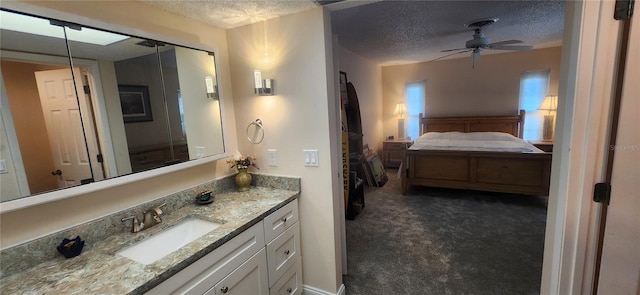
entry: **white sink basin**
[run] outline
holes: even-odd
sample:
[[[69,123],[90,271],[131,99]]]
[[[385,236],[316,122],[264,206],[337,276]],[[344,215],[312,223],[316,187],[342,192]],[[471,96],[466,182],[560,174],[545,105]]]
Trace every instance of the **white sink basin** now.
[[[182,222],[159,233],[154,235],[131,246],[118,251],[117,255],[123,256],[146,265],[150,264],[171,253],[222,225],[215,223],[193,218]]]

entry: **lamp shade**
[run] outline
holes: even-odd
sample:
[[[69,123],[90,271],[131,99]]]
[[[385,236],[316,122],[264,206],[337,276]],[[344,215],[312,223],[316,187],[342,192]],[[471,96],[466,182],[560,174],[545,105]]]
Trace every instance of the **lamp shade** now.
[[[537,110],[553,111],[557,109],[557,102],[558,96],[554,95],[547,95],[542,103]]]
[[[406,106],[404,103],[397,103],[393,112],[393,115],[397,115],[401,116],[401,118],[406,114],[408,113]]]

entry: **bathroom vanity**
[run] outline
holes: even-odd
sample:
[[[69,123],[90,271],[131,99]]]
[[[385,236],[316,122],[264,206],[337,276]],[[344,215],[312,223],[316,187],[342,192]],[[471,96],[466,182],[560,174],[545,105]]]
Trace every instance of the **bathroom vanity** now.
[[[146,294],[298,294],[302,293],[301,276],[300,243],[299,233],[297,200],[293,200],[250,228],[205,256],[151,290]]]
[[[119,219],[130,214],[140,213],[151,204],[143,204],[125,212],[119,212],[73,229],[8,249],[2,250],[2,276],[0,280],[0,294],[46,293],[83,294],[295,294],[302,293],[302,276],[298,214],[299,179],[254,175],[256,186],[245,192],[235,192],[232,177],[227,177],[208,186],[199,186],[153,201],[166,203],[162,223],[136,233],[130,233],[130,223],[122,223]],[[188,220],[193,218],[220,224],[217,228],[169,254],[145,265],[118,254],[121,250],[144,241]],[[41,252],[55,252],[55,245],[45,249],[50,241],[77,233],[87,242],[81,255],[67,260],[57,253],[45,261],[30,261],[29,254],[37,255]],[[214,203],[207,205],[197,205],[193,202],[195,194],[202,189],[211,189],[214,193]],[[288,187],[283,187],[278,183],[289,183]]]

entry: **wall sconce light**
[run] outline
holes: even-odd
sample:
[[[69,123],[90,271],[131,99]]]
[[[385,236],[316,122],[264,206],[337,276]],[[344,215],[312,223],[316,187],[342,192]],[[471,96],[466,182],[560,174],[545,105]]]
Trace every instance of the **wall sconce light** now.
[[[214,79],[210,76],[206,76],[205,78],[206,92],[206,97],[209,99],[214,100],[218,100],[219,98],[217,89],[217,85],[214,84]]]
[[[398,120],[398,137],[399,139],[403,139],[405,138],[404,127],[404,115],[408,113],[406,106],[404,103],[397,103],[395,107],[393,114],[400,117]]]
[[[254,86],[255,94],[263,96],[274,95],[274,80],[272,79],[262,79],[262,75],[260,71],[255,69],[254,74]]]
[[[553,141],[554,135],[554,114],[551,112],[555,112],[557,108],[557,104],[558,96],[554,95],[547,95],[542,103],[537,110],[547,111],[547,115],[544,115],[543,132],[543,141],[548,142]]]

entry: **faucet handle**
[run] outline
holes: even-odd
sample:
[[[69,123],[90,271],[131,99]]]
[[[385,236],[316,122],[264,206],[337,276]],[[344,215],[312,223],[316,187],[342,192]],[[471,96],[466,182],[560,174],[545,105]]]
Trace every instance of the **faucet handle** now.
[[[144,228],[144,224],[140,223],[140,222],[136,216],[131,216],[123,218],[122,217],[121,221],[124,222],[128,220],[132,220],[132,225],[131,232],[134,233],[135,233],[143,229]]]
[[[136,216],[131,216],[123,218],[122,217],[121,221],[124,222],[128,220],[133,220],[134,223],[138,222],[138,220]]]
[[[157,213],[155,214],[159,215],[163,214],[163,210],[160,208],[167,205],[167,203],[166,202],[158,206],[151,208]]]

